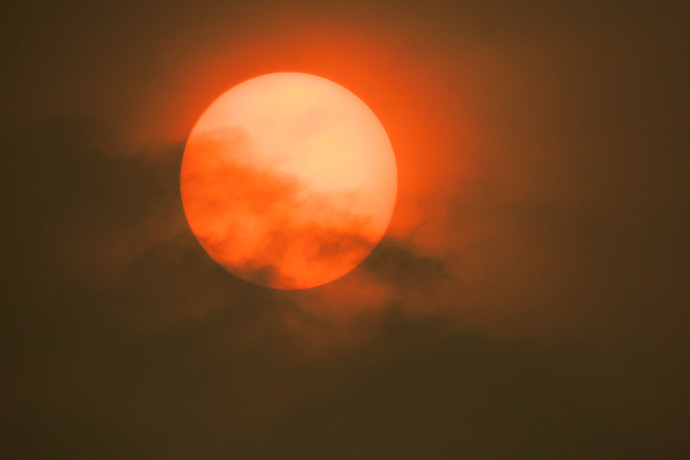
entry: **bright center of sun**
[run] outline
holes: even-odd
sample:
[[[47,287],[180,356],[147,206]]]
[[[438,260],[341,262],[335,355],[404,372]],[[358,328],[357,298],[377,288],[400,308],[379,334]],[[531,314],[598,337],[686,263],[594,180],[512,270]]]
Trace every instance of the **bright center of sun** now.
[[[348,273],[366,258],[383,236],[391,218],[397,194],[397,173],[394,153],[385,129],[367,105],[349,90],[327,79],[303,73],[273,73],[250,79],[230,89],[210,105],[193,128],[185,149],[181,171],[181,191],[184,210],[191,229],[202,246],[215,261],[240,278],[259,285],[280,289],[303,289],[328,283]]]

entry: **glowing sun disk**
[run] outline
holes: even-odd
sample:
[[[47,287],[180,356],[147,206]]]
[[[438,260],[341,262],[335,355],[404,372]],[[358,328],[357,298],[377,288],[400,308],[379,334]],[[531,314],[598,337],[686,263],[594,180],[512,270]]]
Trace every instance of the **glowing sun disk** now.
[[[188,139],[181,170],[181,193],[186,216],[194,234],[211,257],[235,275],[260,285],[283,289],[308,288],[329,282],[352,270],[368,255],[384,234],[391,217],[397,191],[397,175],[394,154],[385,130],[369,107],[350,91],[324,78],[301,73],[275,73],[250,79],[232,88],[211,104],[195,125]]]

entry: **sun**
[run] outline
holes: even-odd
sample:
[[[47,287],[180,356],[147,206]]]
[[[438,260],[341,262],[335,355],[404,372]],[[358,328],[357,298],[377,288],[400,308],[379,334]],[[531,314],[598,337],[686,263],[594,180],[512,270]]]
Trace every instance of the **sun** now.
[[[185,214],[192,230],[201,245],[214,260],[235,275],[249,282],[276,289],[304,289],[328,283],[346,274],[362,262],[383,237],[392,216],[397,194],[397,172],[394,152],[384,127],[368,106],[349,90],[325,78],[303,73],[282,72],[263,75],[243,82],[227,91],[211,104],[196,123],[187,141],[181,168],[181,193]]]

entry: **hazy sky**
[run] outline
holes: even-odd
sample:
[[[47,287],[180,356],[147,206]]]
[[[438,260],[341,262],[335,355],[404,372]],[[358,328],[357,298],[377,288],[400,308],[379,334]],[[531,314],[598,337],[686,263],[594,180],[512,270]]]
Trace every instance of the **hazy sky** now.
[[[0,457],[16,459],[461,459],[685,459],[690,455],[689,427],[690,209],[688,13],[678,2],[461,2],[142,2],[15,2],[1,7],[3,180],[3,271],[0,317]],[[207,256],[188,228],[180,201],[179,174],[185,139],[199,115],[221,93],[247,78],[274,71],[309,72],[334,80],[360,96],[385,125],[396,153],[399,175],[398,199],[388,235],[360,267],[332,284],[306,291],[273,291],[236,279]]]

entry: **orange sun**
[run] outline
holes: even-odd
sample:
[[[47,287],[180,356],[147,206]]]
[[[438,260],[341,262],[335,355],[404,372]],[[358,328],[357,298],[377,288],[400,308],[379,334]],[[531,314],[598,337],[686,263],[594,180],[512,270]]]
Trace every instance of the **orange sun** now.
[[[238,277],[259,285],[280,289],[303,289],[328,283],[351,271],[369,254],[385,233],[394,208],[397,191],[397,170],[392,146],[382,125],[366,104],[345,88],[329,80],[309,74],[284,72],[265,75],[248,80],[232,88],[210,105],[193,128],[185,149],[181,172],[181,195],[186,216],[192,230],[202,246],[214,260]]]

